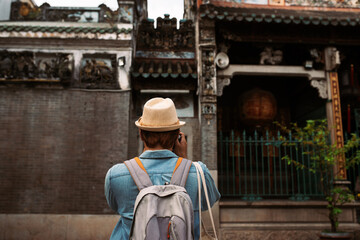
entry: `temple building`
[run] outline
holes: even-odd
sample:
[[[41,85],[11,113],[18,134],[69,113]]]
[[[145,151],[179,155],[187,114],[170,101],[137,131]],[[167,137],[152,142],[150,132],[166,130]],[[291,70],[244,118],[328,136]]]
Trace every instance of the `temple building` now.
[[[204,161],[217,183],[222,197],[213,209],[220,239],[317,239],[320,231],[329,227],[326,205],[319,184],[319,176],[287,164],[282,158],[287,152],[293,151],[293,156],[306,165],[309,160],[301,157],[302,150],[281,147],[279,127],[274,122],[287,126],[296,121],[301,127],[310,119],[327,119],[331,129],[331,142],[343,144],[353,132],[359,136],[360,126],[360,61],[358,54],[360,47],[360,5],[353,1],[263,0],[184,0],[184,19],[176,19],[167,14],[154,20],[148,18],[147,1],[118,0],[118,10],[113,10],[103,4],[97,7],[53,7],[46,3],[38,7],[32,0],[7,0],[0,2],[0,75],[0,239],[108,239],[119,217],[107,205],[103,191],[104,178],[107,171],[112,165],[141,154],[143,146],[134,122],[141,116],[143,103],[155,96],[170,97],[175,103],[179,118],[187,123],[181,130],[185,133],[188,144],[188,159]],[[355,202],[344,206],[340,219],[340,229],[353,232],[355,240],[360,238],[359,203]],[[359,168],[348,172],[340,161],[336,166],[338,179],[357,194],[360,189],[358,182]]]
[[[320,177],[305,170],[287,164],[282,158],[287,153],[293,151],[293,157],[306,165],[308,160],[301,153],[307,149],[293,149],[283,148],[279,143],[280,133],[275,121],[287,126],[296,122],[301,127],[310,119],[327,119],[331,129],[332,143],[342,144],[351,133],[359,133],[359,60],[357,56],[359,49],[359,15],[360,11],[358,3],[347,1],[276,1],[268,0],[220,1],[197,1],[197,5],[189,9],[197,9],[195,13],[185,15],[196,19],[198,74],[198,89],[201,141],[201,158],[216,173],[222,198],[219,205],[218,223],[221,239],[318,239],[317,233],[329,227],[326,207],[319,184]],[[343,230],[358,231],[359,227],[356,211],[357,203],[345,205],[341,216],[340,225]],[[355,191],[355,184],[359,171],[346,171],[343,164],[340,160],[336,167],[336,178],[346,182],[351,189]]]

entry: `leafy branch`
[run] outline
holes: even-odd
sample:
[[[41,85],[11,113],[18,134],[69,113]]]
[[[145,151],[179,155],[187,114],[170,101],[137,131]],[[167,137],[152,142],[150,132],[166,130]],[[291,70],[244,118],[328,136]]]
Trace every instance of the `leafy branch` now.
[[[352,134],[351,138],[342,145],[338,145],[336,142],[331,145],[330,132],[326,119],[320,120],[308,120],[304,127],[299,127],[296,123],[292,123],[289,128],[277,122],[274,123],[279,127],[281,131],[287,134],[290,138],[281,137],[282,146],[289,146],[294,147],[297,149],[299,145],[308,150],[302,152],[302,154],[308,156],[311,161],[309,167],[288,155],[283,156],[282,160],[286,161],[288,165],[292,165],[299,169],[307,169],[311,172],[320,176],[320,185],[326,200],[328,202],[327,207],[329,214],[328,216],[331,224],[331,232],[337,232],[339,223],[338,219],[339,215],[342,211],[340,207],[347,203],[354,201],[354,196],[348,188],[334,186],[334,180],[339,178],[340,169],[334,172],[337,168],[334,167],[338,164],[340,159],[342,159],[342,163],[346,169],[352,168],[359,164],[360,160],[360,149],[359,151],[360,139],[354,134]],[[350,154],[348,153],[356,149],[354,153]]]

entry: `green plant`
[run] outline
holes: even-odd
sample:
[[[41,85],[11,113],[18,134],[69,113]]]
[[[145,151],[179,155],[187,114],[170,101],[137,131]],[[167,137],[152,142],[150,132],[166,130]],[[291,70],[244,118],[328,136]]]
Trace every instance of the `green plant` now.
[[[338,177],[339,176],[338,163],[339,159],[343,159],[342,163],[344,168],[347,169],[359,164],[360,160],[360,151],[358,150],[353,154],[349,155],[349,151],[358,148],[360,141],[354,133],[351,137],[350,140],[346,141],[343,146],[330,143],[330,131],[326,120],[307,120],[305,127],[300,127],[295,123],[291,124],[290,128],[277,123],[281,130],[292,134],[293,137],[300,145],[307,146],[303,149],[309,149],[301,154],[308,155],[311,161],[309,165],[305,165],[295,160],[288,155],[282,157],[289,165],[293,165],[301,169],[307,169],[320,177],[320,186],[327,202],[327,209],[329,210],[328,217],[331,224],[331,232],[338,232],[339,220],[339,215],[342,211],[340,207],[346,203],[354,201],[354,195],[347,187],[341,186],[336,186],[335,182],[338,180],[345,180]],[[281,138],[283,146],[296,146],[293,142],[289,141],[284,137]]]

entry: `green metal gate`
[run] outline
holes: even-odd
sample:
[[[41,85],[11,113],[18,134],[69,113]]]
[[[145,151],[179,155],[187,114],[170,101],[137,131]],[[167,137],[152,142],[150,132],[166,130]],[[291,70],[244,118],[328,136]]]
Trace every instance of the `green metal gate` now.
[[[354,193],[359,194],[360,188],[360,178],[359,180],[360,174],[360,165],[355,165],[354,167],[347,169],[347,178],[351,183],[350,188]],[[360,150],[359,148],[352,148],[346,155],[346,157],[349,157],[355,154],[355,152]],[[344,138],[345,143],[347,140],[351,138],[351,137],[349,134],[345,133]],[[356,133],[359,137],[359,133],[358,131]],[[360,115],[359,113],[358,117]],[[357,121],[359,121],[358,118]],[[359,195],[358,198],[360,197]]]
[[[219,131],[218,140],[218,148],[219,187],[223,197],[238,197],[245,200],[276,199],[284,199],[303,200],[321,198],[323,195],[320,187],[319,176],[305,168],[297,168],[292,165],[288,165],[286,161],[282,160],[283,156],[288,155],[293,159],[305,166],[310,166],[310,157],[301,153],[310,150],[308,146],[304,146],[291,137],[291,132],[286,138],[287,142],[292,143],[291,146],[283,146],[279,131],[274,137],[268,132],[261,134],[255,131],[253,135],[247,136],[245,131],[241,134],[237,134],[232,131],[226,135]]]

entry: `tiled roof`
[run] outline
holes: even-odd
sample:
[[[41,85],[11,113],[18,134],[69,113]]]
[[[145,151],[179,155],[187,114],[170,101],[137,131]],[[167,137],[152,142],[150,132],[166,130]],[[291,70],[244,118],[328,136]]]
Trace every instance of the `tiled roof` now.
[[[340,11],[325,9],[327,10],[307,10],[303,8],[292,7],[284,8],[276,8],[263,6],[249,7],[244,6],[240,7],[228,7],[209,5],[202,5],[200,9],[200,17],[205,18],[214,19],[220,21],[256,22],[258,23],[262,22],[267,23],[280,23],[285,24],[322,25],[326,26],[330,25],[337,26],[356,26],[360,25],[360,10],[356,9],[345,11]]]
[[[100,34],[107,33],[118,33],[116,34],[123,33],[129,33],[133,30],[132,29],[128,29],[122,28],[120,29],[116,27],[111,28],[111,27],[105,28],[107,27],[75,27],[65,26],[67,27],[61,26],[60,27],[54,26],[37,26],[15,25],[0,25],[0,32],[14,32],[47,32],[54,33],[52,32],[65,33],[102,33]]]
[[[148,77],[157,78],[168,78],[166,77],[176,78],[180,77],[185,78],[192,78],[197,79],[196,69],[196,65],[195,61],[184,61],[169,60],[165,61],[157,60],[151,60],[141,61],[138,59],[135,63],[133,68],[132,75],[133,77],[137,77],[150,78]]]
[[[360,3],[356,1],[338,1],[316,0],[317,1],[311,0],[312,1],[306,0],[286,0],[282,1],[252,0],[208,0],[208,4],[209,3],[215,6],[224,7],[241,7],[246,6],[255,7],[284,8],[288,8],[301,7],[310,10],[310,8],[315,8],[319,10],[323,9],[324,11],[335,10],[353,9],[360,8]]]

